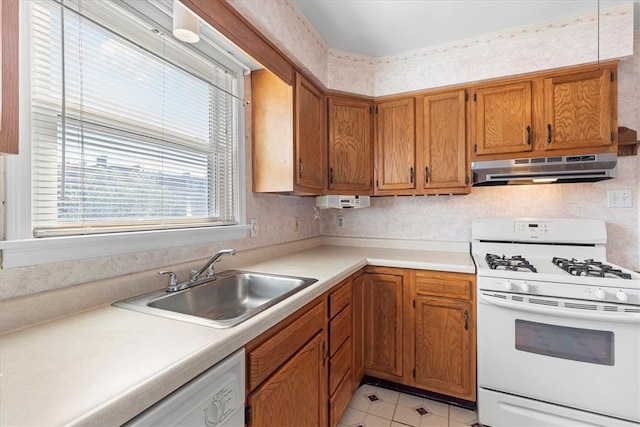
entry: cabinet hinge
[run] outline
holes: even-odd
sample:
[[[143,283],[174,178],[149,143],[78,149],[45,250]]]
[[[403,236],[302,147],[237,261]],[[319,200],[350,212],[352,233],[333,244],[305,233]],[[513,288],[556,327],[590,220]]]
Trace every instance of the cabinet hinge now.
[[[376,180],[376,188],[379,188],[379,182],[380,181]]]
[[[416,378],[416,371],[414,368],[412,371],[413,378]]]
[[[246,407],[245,408],[245,424],[247,425],[251,424],[252,420],[252,415],[251,408],[252,407],[248,406]]]
[[[474,93],[474,98],[473,96],[475,102],[476,100],[477,102],[477,94]]]
[[[615,133],[613,132],[612,131],[610,135],[611,141],[612,142],[614,142],[615,138]]]
[[[375,112],[377,115],[378,111],[378,106],[376,106],[375,108]]]
[[[474,152],[477,153],[477,144],[474,144]]]
[[[465,176],[465,185],[468,185],[469,183],[469,176],[467,176],[469,175]]]
[[[413,303],[413,308],[417,307],[416,306],[416,303],[414,299],[412,303]]]
[[[610,73],[610,79],[612,83],[615,79],[615,73],[613,72]]]
[[[467,92],[465,90],[465,101],[468,101],[469,100],[469,96]]]
[[[372,107],[369,107],[368,109],[370,114],[373,112],[372,109]]]

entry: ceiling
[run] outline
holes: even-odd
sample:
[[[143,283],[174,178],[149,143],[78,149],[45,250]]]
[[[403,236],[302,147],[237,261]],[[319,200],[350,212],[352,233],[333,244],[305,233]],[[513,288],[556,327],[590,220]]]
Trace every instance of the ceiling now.
[[[502,31],[596,12],[599,7],[603,9],[632,2],[629,0],[438,0],[293,0],[329,48],[374,57],[387,56]],[[636,31],[640,30],[640,0],[634,0],[634,26]]]

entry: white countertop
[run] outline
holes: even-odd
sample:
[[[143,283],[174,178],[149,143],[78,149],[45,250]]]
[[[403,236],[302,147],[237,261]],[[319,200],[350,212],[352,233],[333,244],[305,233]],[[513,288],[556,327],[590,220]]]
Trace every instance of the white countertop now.
[[[469,253],[345,246],[319,246],[265,262],[243,266],[246,270],[317,278],[318,282],[234,328],[222,330],[164,318],[110,306],[56,320],[0,337],[0,425],[120,425],[244,345],[365,265],[475,273],[475,266]]]

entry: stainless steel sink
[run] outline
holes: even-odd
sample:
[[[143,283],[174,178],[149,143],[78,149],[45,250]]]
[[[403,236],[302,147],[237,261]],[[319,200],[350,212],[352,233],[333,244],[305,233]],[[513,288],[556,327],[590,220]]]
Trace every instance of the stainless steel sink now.
[[[228,328],[236,325],[316,282],[318,279],[277,275],[235,270],[218,273],[215,280],[205,279],[198,281],[195,286],[176,292],[156,291],[114,303],[115,306],[179,320],[220,328]]]

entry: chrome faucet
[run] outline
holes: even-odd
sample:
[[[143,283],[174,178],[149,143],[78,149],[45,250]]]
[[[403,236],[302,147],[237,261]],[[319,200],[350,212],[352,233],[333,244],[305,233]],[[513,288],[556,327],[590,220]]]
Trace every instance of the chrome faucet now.
[[[210,259],[207,262],[201,269],[197,271],[193,270],[190,275],[190,282],[196,281],[201,274],[207,269],[207,278],[211,278],[215,281],[216,275],[214,268],[214,263],[219,261],[221,256],[225,254],[228,254],[232,256],[236,254],[236,249],[224,249],[219,251]]]

